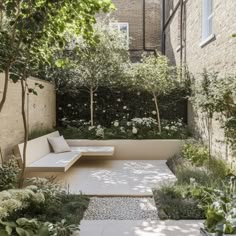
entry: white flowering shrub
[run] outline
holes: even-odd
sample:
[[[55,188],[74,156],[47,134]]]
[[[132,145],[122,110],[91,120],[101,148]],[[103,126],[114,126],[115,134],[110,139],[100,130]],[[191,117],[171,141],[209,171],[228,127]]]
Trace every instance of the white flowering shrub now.
[[[9,160],[1,165],[0,166],[0,191],[5,190],[16,187],[18,180],[18,175],[20,171],[20,170],[17,163],[16,159],[13,157],[12,156]]]
[[[78,226],[83,216],[84,211],[88,208],[89,198],[81,194],[79,195],[68,195],[59,185],[52,182],[51,180],[42,178],[33,178],[28,182],[31,184],[23,189],[11,189],[0,192],[0,235],[13,235],[11,236],[23,235],[62,236],[67,236],[72,235],[74,231],[78,230]]]
[[[44,196],[42,193],[33,191],[29,188],[24,188],[26,189],[17,189],[7,190],[0,192],[0,219],[3,219],[7,217],[13,213],[19,210],[21,210],[27,208],[33,202],[35,202],[35,204],[39,204],[44,202],[45,200]]]
[[[125,119],[112,121],[109,127],[104,127],[100,125],[95,126],[91,126],[86,122],[80,122],[80,126],[76,126],[77,128],[73,127],[69,127],[66,129],[62,129],[61,131],[66,138],[70,138],[99,139],[154,139],[158,138],[175,139],[184,139],[188,137],[189,133],[187,127],[182,120],[172,121],[162,120],[163,131],[161,134],[158,132],[158,128],[156,119],[149,117],[145,117],[143,118],[134,118],[130,120]]]
[[[134,117],[151,117],[156,120],[156,112],[153,104],[152,97],[149,93],[132,90],[128,88],[121,88],[117,87],[111,88],[103,87],[99,87],[94,96],[94,125],[99,124],[105,127],[109,127],[112,122],[116,120],[121,120],[123,119],[130,120]],[[62,127],[72,126],[77,128],[81,126],[83,122],[87,122],[90,120],[89,103],[89,97],[86,92],[82,91],[78,94],[67,92],[65,88],[64,94],[57,94],[58,107],[57,108],[57,126]],[[170,120],[183,119],[186,123],[187,105],[186,98],[187,94],[184,88],[179,88],[167,95],[160,96],[160,102],[159,106],[163,121],[164,120]]]

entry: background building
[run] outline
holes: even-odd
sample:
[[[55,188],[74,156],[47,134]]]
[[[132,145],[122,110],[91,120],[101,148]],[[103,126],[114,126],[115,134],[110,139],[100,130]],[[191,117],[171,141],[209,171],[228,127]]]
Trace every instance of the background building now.
[[[112,0],[118,10],[111,13],[111,18],[114,18],[117,22],[120,29],[127,32],[127,38],[129,42],[129,46],[131,54],[131,58],[134,62],[140,59],[141,55],[144,51],[151,52],[149,51],[160,50],[161,40],[161,7],[160,0]]]
[[[200,75],[205,67],[209,72],[218,72],[222,75],[227,74],[236,74],[236,62],[235,58],[236,50],[236,38],[231,37],[236,31],[236,0],[229,0],[225,1],[217,0],[162,0],[162,6],[165,25],[162,30],[166,31],[162,35],[162,50],[169,58],[172,64],[177,65],[186,64],[189,71],[196,81],[202,77]],[[188,115],[188,122],[196,134],[203,138],[207,138],[208,133],[206,129],[206,120],[199,112],[192,109],[191,104],[189,104]],[[213,125],[213,151],[227,157],[228,148],[224,141],[224,132],[219,121],[214,120]]]

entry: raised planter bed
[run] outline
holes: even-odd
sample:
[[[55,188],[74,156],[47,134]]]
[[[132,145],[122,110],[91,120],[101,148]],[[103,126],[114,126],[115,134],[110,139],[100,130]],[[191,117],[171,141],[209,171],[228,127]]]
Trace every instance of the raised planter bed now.
[[[184,140],[177,140],[161,139],[139,140],[128,140],[124,139],[110,140],[96,140],[78,139],[74,140],[66,140],[70,146],[115,146],[115,152],[113,157],[101,157],[106,159],[129,160],[166,160],[175,155],[176,154],[180,153],[182,147],[184,143]],[[90,158],[96,158],[95,156]],[[88,159],[88,157],[85,158]]]
[[[201,228],[200,230],[200,234],[203,236],[236,236],[236,234],[227,234],[213,233],[208,233],[205,229]]]

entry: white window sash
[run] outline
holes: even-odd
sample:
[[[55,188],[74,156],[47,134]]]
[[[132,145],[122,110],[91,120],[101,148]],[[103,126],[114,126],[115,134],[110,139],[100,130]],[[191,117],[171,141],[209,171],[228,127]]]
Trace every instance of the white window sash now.
[[[213,10],[213,0],[202,0],[202,33],[202,40],[204,40],[210,36],[212,34],[213,28],[212,23],[213,25],[213,15],[214,17]]]

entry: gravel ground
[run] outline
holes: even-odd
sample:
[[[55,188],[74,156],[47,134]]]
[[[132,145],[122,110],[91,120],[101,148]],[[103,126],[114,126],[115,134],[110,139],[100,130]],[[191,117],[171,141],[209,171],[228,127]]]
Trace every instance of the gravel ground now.
[[[84,215],[84,220],[138,220],[149,219],[154,220],[158,219],[157,210],[155,204],[154,199],[150,197],[141,198],[123,197],[92,197],[90,200],[89,206]]]

